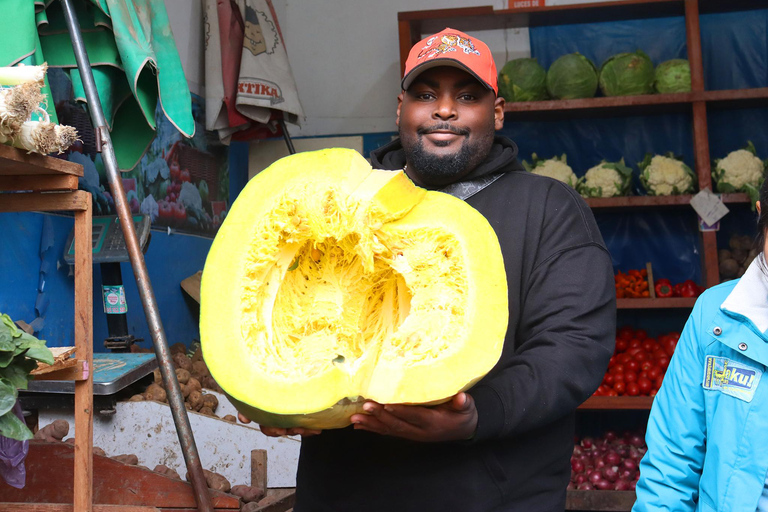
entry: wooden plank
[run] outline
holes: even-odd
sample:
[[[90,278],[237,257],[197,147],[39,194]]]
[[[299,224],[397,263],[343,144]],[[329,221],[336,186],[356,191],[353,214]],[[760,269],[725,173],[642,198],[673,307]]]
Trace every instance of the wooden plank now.
[[[71,357],[75,352],[76,348],[73,346],[69,347],[50,347],[49,349],[52,353],[54,357],[54,363],[51,365],[37,361],[37,368],[29,373],[34,376],[42,375],[56,371],[76,365],[78,362],[76,359]]]
[[[267,465],[268,461],[267,450],[261,449],[256,449],[251,451],[251,486],[264,490],[268,490],[267,469]]]
[[[34,503],[6,503],[0,503],[0,511],[7,512],[75,512],[74,506],[70,504]],[[94,512],[161,512],[158,508],[150,506],[134,506],[112,505],[100,505],[98,504],[93,507]]]
[[[647,279],[649,290],[649,294],[651,299],[656,299],[655,284],[655,280],[653,274],[652,262],[646,262]]]
[[[90,194],[87,194],[86,210],[75,212],[74,242],[75,246],[74,283],[75,292],[74,307],[75,318],[74,325],[75,357],[83,363],[83,379],[75,382],[74,412],[76,436],[74,450],[74,507],[77,511],[92,512],[93,508],[93,353],[93,336],[92,313],[93,306],[92,277],[92,215]]]
[[[69,360],[60,367],[44,373],[34,375],[34,380],[49,380],[72,381],[85,381],[91,378],[89,368],[91,367],[85,361],[74,358]]]
[[[634,491],[610,491],[606,490],[588,491],[572,491],[567,491],[566,510],[588,510],[593,511],[616,512],[630,511],[636,500],[636,495]]]
[[[268,489],[266,496],[259,501],[245,504],[242,508],[240,512],[286,512],[294,506],[295,502],[295,488],[286,488],[284,489]]]
[[[200,303],[200,287],[201,283],[202,271],[198,271],[198,272],[188,277],[181,281],[181,288],[193,299],[198,303]]]
[[[78,189],[78,177],[74,175],[55,175],[43,177],[39,175],[35,176],[6,176],[0,175],[0,191],[69,191]]]
[[[51,157],[34,153],[30,153],[7,145],[0,145],[0,175],[67,175],[84,176],[83,166],[63,159]]]
[[[693,308],[696,298],[672,297],[667,298],[658,298],[654,299],[648,298],[629,298],[617,299],[617,309],[644,309]]]
[[[592,396],[582,403],[578,408],[582,410],[612,410],[616,409],[629,410],[650,410],[653,401],[653,397],[645,396]]]
[[[601,97],[563,100],[549,100],[506,103],[504,110],[508,113],[526,112],[561,111],[569,111],[601,109],[624,107],[644,107],[656,105],[685,104],[693,102],[693,96],[689,93],[672,93],[668,94],[653,94],[630,96]]]
[[[93,455],[93,502],[101,504],[143,506],[174,509],[196,509],[195,495],[190,483],[179,480],[136,466],[127,465],[106,457]],[[72,445],[60,442],[52,443],[34,440],[29,443],[29,452],[25,462],[27,474],[25,489],[14,489],[0,479],[0,496],[3,501],[37,503],[73,503],[73,480],[75,451]],[[239,498],[217,491],[210,490],[213,506],[218,509],[238,509],[240,505]],[[76,439],[82,436],[78,431]]]
[[[0,194],[0,212],[41,211],[82,211],[91,205],[91,198],[90,193],[78,190],[71,192],[21,193],[4,193]]]
[[[705,270],[705,286],[708,288],[716,285],[720,283],[719,262],[716,231],[707,231],[702,233],[702,238],[703,246],[702,257],[704,261],[712,262],[711,264],[702,266]]]

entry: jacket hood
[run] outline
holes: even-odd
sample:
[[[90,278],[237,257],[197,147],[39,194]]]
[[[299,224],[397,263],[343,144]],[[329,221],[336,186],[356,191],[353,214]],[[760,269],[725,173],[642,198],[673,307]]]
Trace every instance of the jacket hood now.
[[[517,158],[518,149],[515,143],[506,137],[496,135],[494,139],[494,143],[488,156],[480,165],[460,181],[466,181],[501,172],[524,171],[523,167]],[[371,165],[377,169],[394,170],[403,169],[406,163],[405,155],[399,138],[371,152]]]
[[[768,334],[768,303],[766,299],[768,295],[768,276],[762,271],[765,264],[764,254],[760,253],[751,263],[742,277],[721,306],[722,310],[747,318],[764,334]]]

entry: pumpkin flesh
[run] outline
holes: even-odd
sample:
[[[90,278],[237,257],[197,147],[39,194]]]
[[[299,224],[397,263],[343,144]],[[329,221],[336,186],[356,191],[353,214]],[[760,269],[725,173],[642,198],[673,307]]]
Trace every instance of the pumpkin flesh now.
[[[507,322],[506,280],[498,241],[484,217],[460,200],[414,186],[402,171],[373,171],[363,158],[350,150],[326,150],[284,158],[252,179],[236,201],[214,241],[203,274],[201,292],[201,338],[203,354],[210,371],[241,412],[264,426],[336,428],[348,425],[350,415],[360,411],[365,398],[383,403],[438,403],[471,386],[494,366],[500,355]]]

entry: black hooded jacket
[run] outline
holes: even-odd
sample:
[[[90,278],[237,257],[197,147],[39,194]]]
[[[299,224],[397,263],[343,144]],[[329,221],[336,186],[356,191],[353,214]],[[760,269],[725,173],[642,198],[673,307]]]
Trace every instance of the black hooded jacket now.
[[[503,353],[495,368],[468,392],[475,400],[479,418],[476,434],[471,441],[448,443],[418,443],[351,429],[330,430],[303,440],[298,471],[296,512],[319,511],[389,512],[563,511],[573,445],[575,408],[598,388],[613,350],[615,335],[615,296],[612,263],[590,209],[573,189],[559,181],[525,172],[517,159],[517,146],[509,139],[497,136],[490,156],[463,181],[479,179],[502,172],[503,176],[465,200],[487,218],[498,236],[504,258],[509,294],[509,324]],[[398,139],[372,153],[372,166],[383,169],[402,169],[406,161]]]

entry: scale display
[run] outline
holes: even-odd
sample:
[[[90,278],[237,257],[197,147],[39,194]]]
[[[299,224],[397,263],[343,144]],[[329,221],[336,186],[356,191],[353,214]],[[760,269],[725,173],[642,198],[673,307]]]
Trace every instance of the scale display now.
[[[93,264],[128,261],[129,257],[119,219],[117,216],[93,216],[92,221],[92,232]],[[140,247],[145,247],[149,239],[151,222],[148,216],[134,214],[133,219]],[[74,264],[74,229],[69,236],[64,257],[65,261],[69,264]]]

